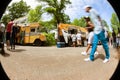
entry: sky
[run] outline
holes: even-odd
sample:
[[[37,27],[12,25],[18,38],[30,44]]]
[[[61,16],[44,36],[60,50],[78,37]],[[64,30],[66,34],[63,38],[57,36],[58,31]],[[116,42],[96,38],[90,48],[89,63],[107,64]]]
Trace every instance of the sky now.
[[[97,10],[103,20],[104,19],[108,24],[110,28],[110,23],[111,25],[110,21],[112,14],[114,11],[110,4],[106,1],[108,0],[69,0],[73,3],[69,5],[68,5],[65,11],[66,14],[69,15],[71,21],[72,21],[76,18],[80,19],[80,17],[85,16],[87,16],[89,14],[85,12],[83,8],[85,5],[90,5],[95,9]],[[41,3],[39,3],[35,0],[24,0],[25,2],[33,8],[37,7],[36,6],[40,4]],[[17,2],[21,0],[12,0],[12,3],[11,1],[10,6],[13,2]],[[50,17],[46,15],[45,14],[45,18],[47,19]]]

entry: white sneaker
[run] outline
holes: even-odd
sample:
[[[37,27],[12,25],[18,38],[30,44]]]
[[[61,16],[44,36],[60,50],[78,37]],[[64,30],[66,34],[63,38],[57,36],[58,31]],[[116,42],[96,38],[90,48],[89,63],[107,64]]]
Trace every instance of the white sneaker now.
[[[86,51],[85,51],[81,53],[82,55],[86,56],[87,55]]]
[[[85,58],[84,61],[87,61],[85,62],[90,61],[91,61],[90,58]]]
[[[110,60],[106,58],[105,58],[103,62],[104,63],[106,63]]]
[[[96,51],[95,54],[96,55],[100,54]]]

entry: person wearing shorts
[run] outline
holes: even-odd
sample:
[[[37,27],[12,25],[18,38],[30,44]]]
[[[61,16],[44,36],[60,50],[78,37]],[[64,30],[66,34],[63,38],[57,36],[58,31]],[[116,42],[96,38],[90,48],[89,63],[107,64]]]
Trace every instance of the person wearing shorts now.
[[[105,33],[104,26],[102,24],[102,20],[100,16],[97,11],[90,6],[91,5],[86,5],[84,8],[87,13],[89,13],[89,17],[90,17],[92,24],[93,22],[94,28],[94,35],[92,44],[92,48],[90,54],[90,56],[89,57],[84,59],[84,61],[94,61],[94,54],[96,50],[99,39],[100,40],[102,44],[106,55],[104,61],[103,59],[103,63],[105,63],[109,61],[110,57],[109,48],[107,40],[105,37]]]
[[[74,34],[71,35],[73,45],[71,46],[76,47],[76,35]]]
[[[76,37],[77,39],[77,46],[81,46],[81,35],[80,31],[77,31]]]
[[[7,50],[10,50],[10,46],[11,36],[11,29],[14,23],[13,24],[13,19],[7,24],[6,31],[6,40]]]
[[[88,43],[86,51],[85,51],[80,54],[84,55],[88,55],[89,53],[88,52],[92,44],[94,34],[93,30],[94,26],[90,20],[90,18],[88,17],[84,17],[85,20],[87,25],[86,24],[86,28],[89,34],[88,35]],[[97,50],[95,53],[96,54],[98,54]]]

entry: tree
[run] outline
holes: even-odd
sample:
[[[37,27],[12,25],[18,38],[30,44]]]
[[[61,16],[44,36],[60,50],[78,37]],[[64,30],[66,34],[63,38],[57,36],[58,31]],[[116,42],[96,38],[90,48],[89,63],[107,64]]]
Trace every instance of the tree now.
[[[74,19],[72,23],[71,24],[78,26],[80,25],[80,23],[79,19]]]
[[[116,14],[114,12],[112,15],[111,21],[111,25],[113,29],[114,29],[117,34],[118,32],[118,28],[120,28],[120,23]]]
[[[102,22],[103,26],[107,28],[108,32],[110,30],[108,25],[106,21],[104,20],[102,20]]]
[[[84,18],[82,17],[79,19],[74,19],[72,23],[74,25],[82,27],[86,27],[86,23]]]
[[[86,22],[84,18],[85,17],[81,17],[79,21],[81,21],[79,23],[81,24],[78,26],[82,27],[86,27]]]
[[[71,4],[70,0],[59,0],[61,1],[55,0],[38,0],[36,1],[41,1],[47,3],[48,6],[45,8],[45,11],[52,15],[54,20],[55,20],[55,22],[56,24],[69,22],[70,18],[69,20],[69,16],[67,16],[64,12],[65,9],[67,4]]]
[[[39,22],[41,19],[43,12],[42,6],[40,6],[42,5],[38,6],[34,9],[30,10],[28,14],[28,22]]]
[[[8,12],[10,13],[8,13],[12,20],[13,19],[14,19],[22,17],[26,15],[27,15],[28,11],[30,10],[30,6],[27,5],[26,2],[25,2],[22,0],[20,2],[16,2],[14,3],[10,6],[8,6]]]
[[[7,14],[5,14],[4,16],[3,14],[2,21],[6,26],[7,24],[10,20],[11,19],[9,15]]]
[[[39,22],[42,27],[40,31],[43,32],[44,32],[48,33],[50,30],[55,29],[57,28],[53,25],[53,21],[52,20],[50,21],[45,21],[47,22],[39,21]]]

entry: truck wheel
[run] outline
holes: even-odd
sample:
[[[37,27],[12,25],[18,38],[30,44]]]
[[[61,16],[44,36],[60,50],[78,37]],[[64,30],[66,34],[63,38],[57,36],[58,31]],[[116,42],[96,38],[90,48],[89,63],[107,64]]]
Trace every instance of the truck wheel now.
[[[36,45],[34,46],[41,46],[42,44],[43,43],[39,40],[35,40],[34,44]]]

